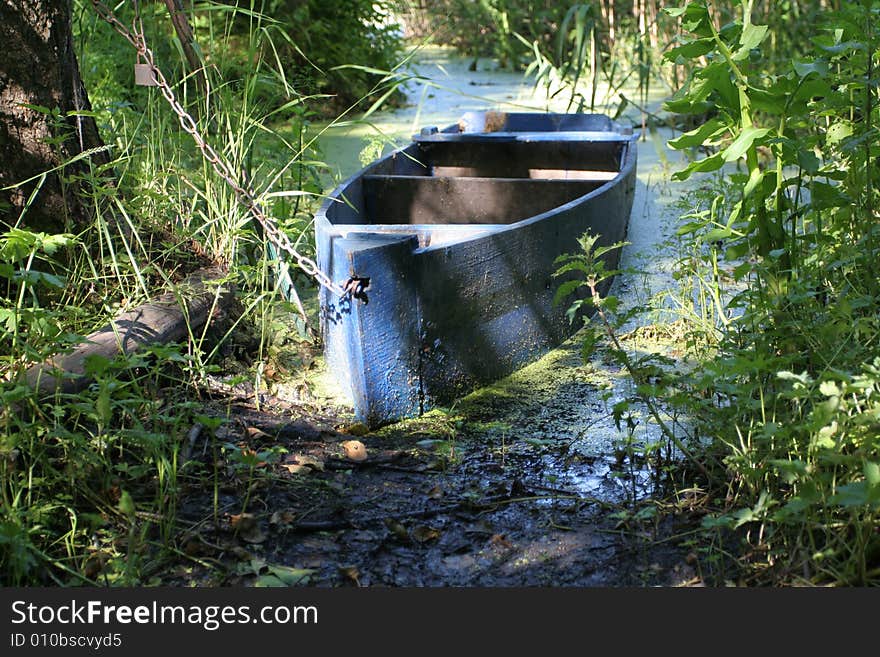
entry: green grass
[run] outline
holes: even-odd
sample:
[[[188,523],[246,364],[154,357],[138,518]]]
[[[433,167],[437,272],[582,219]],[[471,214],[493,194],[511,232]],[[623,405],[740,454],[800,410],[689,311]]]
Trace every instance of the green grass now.
[[[283,359],[283,350],[309,340],[305,315],[279,293],[276,275],[277,262],[262,233],[231,187],[207,162],[158,89],[134,87],[118,61],[136,61],[130,45],[92,12],[90,2],[78,2],[75,10],[80,64],[103,137],[111,148],[113,184],[93,169],[88,204],[95,219],[77,235],[44,235],[23,228],[0,227],[0,583],[8,585],[155,584],[168,564],[188,558],[179,547],[186,528],[178,522],[178,509],[184,486],[212,489],[221,463],[238,464],[242,452],[215,444],[216,422],[198,399],[206,376],[224,372],[251,379],[258,390],[265,389],[264,370],[272,359]],[[316,99],[294,85],[290,65],[281,59],[295,45],[285,25],[259,11],[261,2],[243,10],[222,3],[200,3],[193,18],[206,62],[207,94],[200,94],[191,77],[185,76],[163,5],[142,3],[149,46],[178,99],[200,133],[238,177],[237,183],[251,188],[263,211],[309,256],[311,215],[321,192],[319,154],[305,137]],[[241,313],[221,328],[192,326],[183,345],[155,345],[128,357],[94,358],[86,366],[92,382],[83,392],[42,397],[23,382],[27,368],[79,342],[122,310],[130,309],[207,264],[228,270],[225,284],[235,286]],[[193,461],[183,463],[190,436],[198,430],[219,456],[213,472]],[[355,69],[335,73],[336,85],[358,75],[371,82],[382,77]],[[293,271],[293,292],[310,293],[314,282]],[[228,355],[248,350],[251,365],[237,363],[232,373]],[[118,7],[123,23],[130,23],[130,6]],[[315,81],[326,73],[311,68]]]

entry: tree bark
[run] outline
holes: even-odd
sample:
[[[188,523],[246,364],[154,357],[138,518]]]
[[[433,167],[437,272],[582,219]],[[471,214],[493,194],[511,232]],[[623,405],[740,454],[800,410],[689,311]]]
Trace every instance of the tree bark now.
[[[71,164],[65,164],[81,153],[103,146],[94,118],[76,114],[91,111],[91,106],[82,83],[73,45],[71,0],[0,0],[0,109],[0,188],[14,187],[0,190],[0,221],[13,225],[17,222],[30,229],[51,232],[71,231],[89,221],[92,215],[79,196],[87,184],[84,179],[92,164],[105,164],[110,160],[105,152],[98,152]],[[28,207],[28,199],[40,187],[32,203]],[[51,171],[40,184],[39,174]],[[37,178],[21,185],[16,184],[33,177]]]
[[[164,0],[191,72],[194,77],[198,89],[202,96],[207,96],[207,83],[202,62],[190,24],[183,7],[182,0]]]

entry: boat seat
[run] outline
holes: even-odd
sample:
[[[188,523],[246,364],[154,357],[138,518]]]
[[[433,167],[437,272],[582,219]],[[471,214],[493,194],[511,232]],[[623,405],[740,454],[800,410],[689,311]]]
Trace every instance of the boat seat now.
[[[546,212],[587,194],[607,183],[608,176],[566,179],[546,178],[518,178],[384,175],[364,175],[363,180],[363,194],[366,224],[510,224]]]
[[[618,172],[626,153],[632,142],[630,138],[617,135],[618,138],[598,141],[568,140],[540,140],[531,142],[518,139],[495,139],[487,137],[456,140],[419,141],[416,159],[427,164],[434,175],[466,175],[478,177],[528,178],[530,169],[581,170]]]

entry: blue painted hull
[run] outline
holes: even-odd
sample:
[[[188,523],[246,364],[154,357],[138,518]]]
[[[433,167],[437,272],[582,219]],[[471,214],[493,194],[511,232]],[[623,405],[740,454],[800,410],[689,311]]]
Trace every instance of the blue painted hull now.
[[[636,145],[632,133],[601,115],[574,115],[473,113],[441,132],[423,130],[412,143],[372,164],[334,190],[316,215],[317,262],[322,271],[341,284],[352,277],[369,278],[365,302],[321,292],[322,324],[327,365],[350,397],[357,418],[372,426],[419,414],[435,406],[442,406],[533,361],[571,335],[581,324],[565,318],[566,303],[555,307],[552,301],[560,280],[552,278],[557,256],[578,250],[577,238],[588,230],[601,236],[600,246],[624,240],[635,189]],[[607,255],[609,267],[616,266],[617,250]]]

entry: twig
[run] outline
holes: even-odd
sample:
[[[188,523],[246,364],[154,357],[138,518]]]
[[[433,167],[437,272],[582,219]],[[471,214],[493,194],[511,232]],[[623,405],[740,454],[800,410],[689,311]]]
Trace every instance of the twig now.
[[[204,426],[200,423],[196,423],[190,430],[187,437],[188,441],[183,453],[181,461],[181,466],[190,460],[195,444],[202,432]]]
[[[455,504],[409,512],[397,513],[393,515],[379,515],[358,519],[344,519],[320,521],[301,521],[292,526],[292,529],[302,531],[325,531],[354,528],[361,526],[385,521],[389,519],[414,518],[423,518],[455,511],[463,507],[467,503],[461,502]]]
[[[596,498],[588,498],[575,495],[541,495],[511,498],[513,497],[503,496],[480,501],[464,500],[456,503],[433,508],[400,513],[369,516],[361,519],[339,519],[335,520],[298,522],[292,525],[292,529],[302,531],[327,531],[352,528],[392,520],[398,520],[404,518],[423,518],[452,512],[467,508],[478,508],[483,512],[507,504],[548,499],[565,499],[617,508],[612,505]]]

